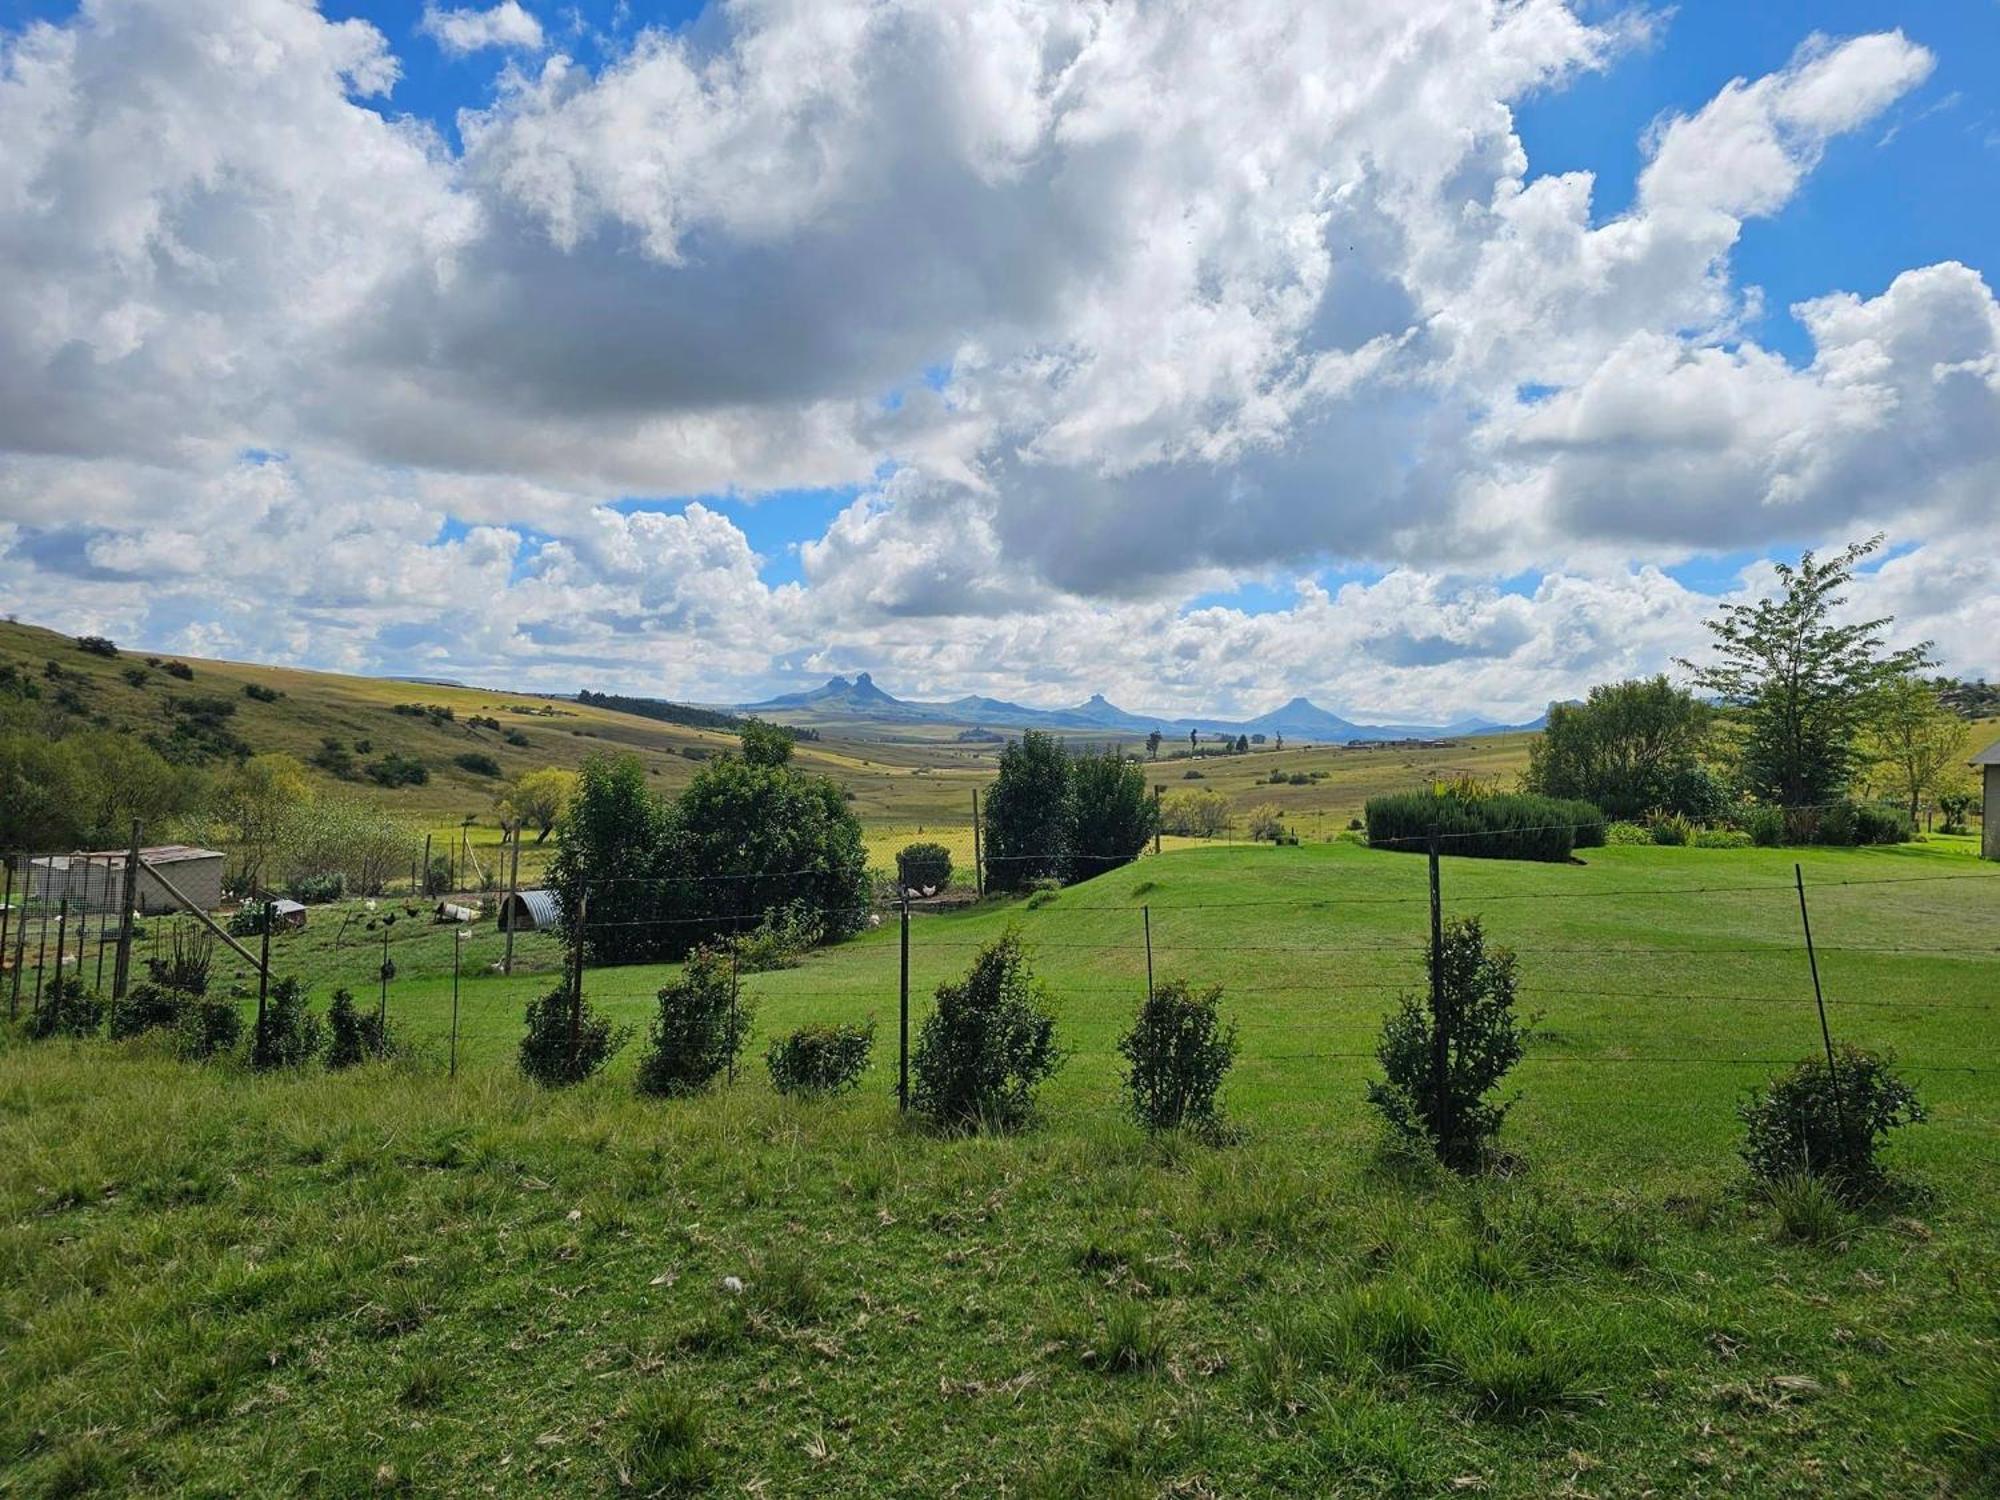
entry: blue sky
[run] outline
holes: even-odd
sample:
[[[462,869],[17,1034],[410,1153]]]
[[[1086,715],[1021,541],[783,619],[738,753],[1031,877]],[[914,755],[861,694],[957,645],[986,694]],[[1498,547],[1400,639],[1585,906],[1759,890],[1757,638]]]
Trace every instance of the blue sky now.
[[[1900,28],[1939,57],[1935,74],[1876,127],[1835,140],[1797,198],[1780,215],[1747,223],[1735,255],[1738,279],[1764,291],[1765,315],[1749,329],[1760,342],[1800,364],[1811,357],[1810,342],[1788,308],[1837,288],[1874,295],[1905,267],[1955,259],[1984,265],[2000,235],[2000,0],[1922,0],[1897,5],[1866,0],[1817,0],[1811,7],[1693,0],[1663,14],[1654,45],[1633,49],[1602,74],[1585,74],[1559,90],[1539,92],[1516,106],[1516,123],[1534,175],[1582,170],[1595,173],[1594,207],[1600,222],[1629,209],[1648,127],[1665,113],[1693,114],[1733,78],[1758,76],[1783,66],[1803,40],[1802,25],[1837,36]],[[493,60],[489,52],[449,57],[419,29],[425,6],[417,0],[326,0],[327,15],[365,17],[388,35],[403,64],[403,77],[384,109],[429,118],[455,142],[457,111],[485,106],[492,98]],[[730,515],[765,561],[763,576],[774,585],[800,580],[797,545],[821,536],[832,517],[861,491],[851,486],[764,494],[753,503],[726,494],[688,497]],[[645,26],[684,28],[700,15],[700,4],[613,0],[531,4],[552,43],[589,65],[602,65]],[[1308,571],[1328,587],[1380,578],[1382,568],[1327,566],[1195,596],[1189,607],[1227,604],[1253,614],[1286,607],[1294,597],[1289,578]],[[1691,560],[1668,571],[1693,588],[1726,587],[1754,554],[1740,551]],[[32,13],[59,16],[74,7],[29,0]],[[623,508],[660,507],[662,497],[639,497]],[[1504,586],[1514,593],[1532,588],[1531,578],[1515,577]]]
[[[1838,289],[1875,295],[1903,268],[1951,259],[1984,265],[2000,232],[2000,0],[1818,0],[1810,6],[1693,0],[1662,12],[1654,44],[1627,52],[1609,69],[1533,95],[1516,106],[1516,124],[1534,175],[1585,170],[1596,174],[1594,209],[1600,223],[1629,208],[1648,126],[1667,113],[1693,114],[1732,78],[1757,76],[1783,67],[1810,28],[1840,36],[1899,27],[1938,56],[1934,75],[1873,127],[1835,139],[1797,197],[1777,216],[1748,222],[1733,258],[1739,282],[1764,291],[1765,315],[1748,332],[1796,363],[1810,359],[1810,341],[1788,310],[1792,303]],[[326,16],[366,18],[387,36],[403,70],[393,94],[373,107],[429,119],[457,146],[456,113],[491,103],[497,53],[449,56],[424,32],[422,0],[323,0]],[[727,494],[631,497],[620,508],[677,508],[693,500],[729,515],[764,560],[763,577],[774,585],[800,580],[798,544],[818,537],[861,486],[766,493],[752,502]],[[691,0],[528,0],[551,45],[593,68],[615,58],[642,27],[687,27],[703,9]],[[1203,592],[1189,607],[1228,604],[1253,614],[1284,607],[1294,598],[1290,579],[1308,572],[1329,586],[1380,579],[1383,568],[1307,564],[1237,589]],[[1740,550],[1677,564],[1670,573],[1693,587],[1724,587],[1755,554]],[[72,16],[75,0],[0,0],[0,17],[8,24]],[[1508,592],[1532,588],[1531,575],[1506,581]],[[1614,7],[1585,5],[1585,14],[1605,15]],[[463,534],[455,522],[442,535]]]
[[[1515,716],[1609,674],[1658,670],[1694,648],[1717,599],[1798,550],[1889,532],[1862,601],[1959,670],[1994,673],[2000,591],[2000,256],[2000,0],[1662,5],[1639,44],[1630,9],[1600,0],[1519,9],[1471,0],[1247,0],[1202,10],[1044,0],[747,5],[730,10],[626,0],[444,0],[322,0],[0,0],[0,190],[14,209],[0,231],[0,608],[169,648],[399,672],[508,673],[559,687],[587,660],[605,684],[718,700],[864,668],[901,690],[1253,710],[1295,695],[1414,717]],[[459,160],[462,110],[489,111],[476,156]],[[1512,182],[1502,103],[1529,164],[1526,192]],[[1558,179],[1592,174],[1588,205]],[[648,27],[677,39],[635,54]]]

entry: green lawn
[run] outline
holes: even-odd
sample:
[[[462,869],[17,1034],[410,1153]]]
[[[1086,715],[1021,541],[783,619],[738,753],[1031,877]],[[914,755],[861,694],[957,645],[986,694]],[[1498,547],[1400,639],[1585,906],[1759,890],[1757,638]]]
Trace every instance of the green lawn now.
[[[1506,1179],[1448,1182],[1385,1157],[1361,1094],[1382,1010],[1422,973],[1425,861],[1341,843],[1171,851],[1028,908],[993,905],[912,924],[913,1009],[1009,921],[1018,921],[1053,992],[1070,1057],[1036,1130],[1013,1139],[936,1140],[898,1124],[893,1104],[897,953],[893,922],[787,972],[745,978],[760,1038],[808,1019],[877,1016],[878,1056],[860,1095],[813,1106],[777,1099],[754,1062],[733,1091],[665,1105],[629,1095],[630,1048],[606,1078],[565,1096],[538,1095],[510,1072],[522,1003],[560,962],[547,937],[524,939],[514,979],[488,975],[497,935],[466,943],[460,1078],[442,1077],[453,937],[405,918],[392,935],[391,1011],[424,1055],[355,1076],[266,1079],[175,1064],[153,1047],[7,1045],[0,1058],[0,1492],[639,1494],[701,1480],[716,1494],[1975,1494],[1994,1485],[2000,1269],[2000,888],[1962,839],[1867,852],[1604,849],[1562,868],[1446,859],[1444,904],[1518,949],[1535,1033],[1503,1139],[1519,1160]],[[1734,1159],[1741,1090],[1820,1045],[1791,875],[1803,864],[1835,1038],[1895,1048],[1933,1115],[1890,1148],[1905,1196],[1850,1219],[1830,1243],[1790,1244]],[[1224,983],[1243,1046],[1226,1098],[1245,1139],[1224,1149],[1146,1141],[1120,1116],[1115,1040],[1145,989],[1144,907],[1150,905],[1156,973]],[[279,964],[372,995],[380,944],[319,914],[307,935],[280,940]],[[592,1002],[641,1024],[662,969],[591,970]]]

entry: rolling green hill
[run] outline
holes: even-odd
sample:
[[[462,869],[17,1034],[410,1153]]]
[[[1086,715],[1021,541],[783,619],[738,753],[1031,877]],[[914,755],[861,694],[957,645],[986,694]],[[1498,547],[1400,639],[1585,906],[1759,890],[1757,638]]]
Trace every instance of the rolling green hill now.
[[[74,638],[31,625],[0,623],[0,672],[10,667],[42,685],[45,703],[66,689],[78,712],[66,717],[144,736],[169,733],[175,722],[174,703],[212,698],[229,707],[222,727],[255,753],[284,752],[310,765],[332,739],[357,768],[349,780],[312,767],[319,785],[366,797],[441,835],[472,817],[474,847],[497,847],[499,831],[492,800],[501,780],[544,766],[575,768],[592,752],[629,751],[642,757],[664,791],[680,787],[702,758],[734,747],[735,735],[586,704],[476,687],[453,687],[192,657],[159,657],[126,648],[110,658],[79,648]],[[799,744],[800,765],[840,780],[868,834],[872,861],[886,867],[897,847],[921,836],[946,842],[961,868],[971,867],[973,792],[991,781],[1003,742],[960,742],[956,727],[859,718],[827,723],[819,740]],[[1169,790],[1188,784],[1222,791],[1239,814],[1267,801],[1278,805],[1306,838],[1333,834],[1376,792],[1420,785],[1432,777],[1467,772],[1509,783],[1525,763],[1528,734],[1466,738],[1446,747],[1366,750],[1326,746],[1153,764],[1148,777]],[[359,773],[367,763],[392,755],[423,761],[430,775],[424,785],[381,787]],[[500,775],[485,775],[456,764],[459,755],[489,755]],[[1264,784],[1274,772],[1321,775],[1303,786]],[[398,707],[450,709],[451,715],[397,712]],[[192,670],[186,681],[168,674],[171,661]],[[525,865],[532,876],[540,858],[532,850]]]

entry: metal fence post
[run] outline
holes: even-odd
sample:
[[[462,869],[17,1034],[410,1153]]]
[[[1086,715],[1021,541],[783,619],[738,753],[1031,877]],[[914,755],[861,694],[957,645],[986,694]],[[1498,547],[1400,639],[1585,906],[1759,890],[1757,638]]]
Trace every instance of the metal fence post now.
[[[1430,942],[1429,964],[1432,1013],[1432,1063],[1434,1100],[1438,1113],[1439,1145],[1446,1148],[1454,1130],[1449,1085],[1449,1028],[1447,1019],[1442,944],[1440,838],[1434,827],[1428,838]]]
[[[141,837],[141,823],[136,818],[133,822],[121,888],[120,923],[113,978],[113,999],[120,999],[126,994],[130,981],[134,914],[137,908]]]
[[[1150,905],[1142,905],[1146,958],[1146,996],[1149,1003],[1154,997],[1154,977],[1153,954],[1150,924]]]
[[[974,787],[972,794],[975,890],[976,897],[984,898],[984,874],[982,840],[978,790]]]
[[[1833,1095],[1837,1126],[1845,1143],[1848,1136],[1842,1092],[1833,1049],[1811,931],[1801,864],[1795,862],[1795,873],[1804,937],[1825,1053],[1829,1069],[1829,1080]]]
[[[907,1110],[909,1102],[909,951],[910,911],[908,890],[899,884],[900,897],[900,965],[899,1000],[899,1070],[898,1097],[900,1110]]]
[[[509,894],[504,908],[506,915],[506,935],[503,962],[503,975],[511,978],[518,902],[518,873],[521,831],[523,824],[517,821],[512,831],[512,849],[510,861]]]

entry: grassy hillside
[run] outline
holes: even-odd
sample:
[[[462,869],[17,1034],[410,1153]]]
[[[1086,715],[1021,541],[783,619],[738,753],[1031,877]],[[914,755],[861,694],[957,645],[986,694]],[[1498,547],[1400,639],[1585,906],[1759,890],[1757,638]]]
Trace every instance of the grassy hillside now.
[[[1801,1244],[1742,1180],[1733,1107],[1745,1086],[1819,1046],[1787,853],[1600,849],[1577,867],[1445,861],[1446,902],[1521,951],[1524,1004],[1539,1013],[1505,1133],[1514,1172],[1462,1185],[1383,1157],[1362,1093],[1381,1011],[1419,972],[1425,862],[1346,844],[1200,850],[1145,860],[1031,908],[1019,902],[919,920],[912,945],[916,1005],[1005,923],[1018,921],[1052,987],[1069,1056],[1038,1129],[1016,1139],[938,1140],[898,1125],[892,1101],[897,945],[888,926],[785,972],[747,979],[759,1039],[805,1020],[877,1015],[884,1028],[861,1094],[812,1106],[777,1099],[755,1065],[732,1090],[668,1104],[633,1099],[629,1050],[606,1078],[561,1097],[534,1093],[509,1071],[523,1001],[549,974],[466,979],[461,1077],[442,1077],[450,936],[399,928],[390,1012],[433,1049],[427,1062],[344,1077],[257,1079],[100,1043],[0,1050],[0,1489],[237,1493],[1241,1495],[1700,1493],[1893,1496],[1991,1493],[2000,1382],[2000,1071],[1990,1013],[2000,978],[1989,869],[1954,841],[1803,856],[1835,1036],[1898,1049],[1932,1114],[1890,1148],[1905,1194]],[[1225,1099],[1245,1138],[1230,1147],[1146,1143],[1119,1115],[1114,1039],[1144,990],[1140,905],[1151,905],[1157,970],[1226,983],[1243,1050]],[[321,919],[280,944],[280,964],[361,984],[380,958]],[[663,969],[591,972],[592,1000],[637,1023]],[[496,953],[490,932],[469,944],[474,972]],[[553,968],[540,938],[522,956]]]
[[[74,688],[88,716],[110,727],[144,735],[171,726],[168,698],[219,697],[235,707],[228,728],[257,752],[286,752],[308,763],[329,737],[348,748],[358,765],[391,754],[422,760],[431,773],[427,785],[384,789],[365,780],[340,780],[322,771],[314,779],[326,787],[364,796],[436,834],[441,846],[468,816],[476,820],[472,842],[489,867],[500,844],[492,800],[500,780],[550,764],[571,769],[594,751],[630,751],[643,757],[662,790],[678,789],[693,774],[698,758],[734,747],[735,737],[585,705],[479,688],[456,688],[189,657],[163,658],[161,667],[147,667],[147,653],[125,650],[116,659],[79,650],[73,638],[25,624],[0,623],[0,659],[39,681],[52,660]],[[887,868],[896,849],[918,838],[936,838],[952,848],[960,868],[970,869],[972,840],[971,794],[992,780],[1000,746],[958,744],[953,728],[858,720],[827,726],[819,742],[803,742],[797,755],[802,766],[837,778],[867,830],[872,862]],[[1529,736],[1468,739],[1446,749],[1365,751],[1333,748],[1265,750],[1197,762],[1162,761],[1148,769],[1168,789],[1202,785],[1228,794],[1239,812],[1273,801],[1311,838],[1340,829],[1372,794],[1463,771],[1508,781],[1524,766]],[[1322,780],[1300,787],[1259,784],[1275,771],[1325,773]],[[453,764],[464,753],[489,754],[502,770],[493,778]],[[452,721],[394,711],[399,704],[450,707]],[[194,676],[185,682],[167,674],[166,661],[184,661]],[[530,848],[523,869],[533,879],[547,851]],[[245,687],[280,695],[269,702],[246,696]],[[499,730],[471,725],[473,718],[497,721]],[[1203,779],[1184,782],[1185,770],[1198,768]],[[130,684],[126,672],[144,672],[143,684]]]

